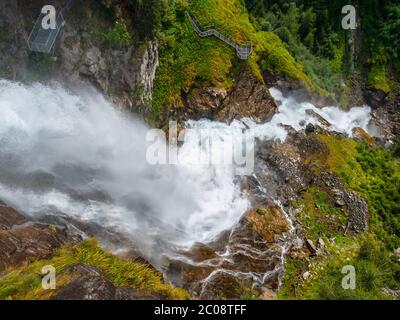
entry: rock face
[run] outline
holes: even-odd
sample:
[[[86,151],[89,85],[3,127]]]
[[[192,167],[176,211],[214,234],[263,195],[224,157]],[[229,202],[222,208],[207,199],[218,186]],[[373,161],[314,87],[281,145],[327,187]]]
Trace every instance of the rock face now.
[[[73,82],[87,81],[94,85],[117,105],[139,112],[145,113],[152,100],[153,83],[159,62],[158,57],[158,46],[156,41],[150,41],[142,43],[135,41],[127,48],[110,46],[96,36],[96,28],[111,28],[112,24],[107,17],[99,11],[98,5],[88,0],[84,7],[79,9],[83,12],[79,15],[75,14],[69,15],[58,44],[60,64],[58,74],[66,76]],[[82,20],[89,22],[81,25]]]
[[[302,82],[286,79],[286,77],[282,75],[278,74],[274,74],[273,72],[267,70],[263,75],[264,80],[267,85],[271,87],[275,87],[279,89],[283,94],[285,96],[289,95],[295,99],[299,102],[310,102],[318,107],[323,107],[328,106],[337,105],[336,99],[332,96],[324,96],[314,92],[310,92]]]
[[[288,223],[281,209],[273,204],[265,204],[256,211],[250,210],[232,231],[224,235],[217,241],[206,246],[199,244],[186,253],[186,260],[171,260],[167,275],[180,285],[188,289],[194,297],[202,299],[218,299],[222,298],[233,299],[241,298],[252,288],[259,294],[277,289],[283,274],[282,255],[284,250],[280,242],[285,238],[285,234],[288,230]]]
[[[62,29],[55,45],[54,56],[50,59],[46,54],[38,54],[30,52],[26,42],[30,33],[31,21],[36,19],[44,3],[40,0],[18,3],[12,0],[3,0],[0,5],[0,45],[2,56],[0,63],[0,77],[16,80],[34,80],[59,79],[70,82],[72,88],[78,88],[87,83],[93,85],[120,107],[146,113],[152,98],[153,83],[158,63],[158,46],[156,41],[141,42],[137,39],[133,39],[132,44],[125,48],[114,48],[105,42],[101,34],[113,28],[114,20],[110,18],[113,13],[102,3],[108,1],[85,1],[79,4],[79,8],[75,8],[75,3],[66,14],[66,24]],[[67,0],[57,0],[52,3],[57,9],[66,6]]]
[[[218,114],[218,118],[230,121],[244,117],[251,118],[259,122],[263,122],[268,120],[276,113],[277,107],[275,102],[269,93],[266,86],[258,81],[248,72],[245,71],[240,74],[235,87],[224,102],[221,110]]]
[[[146,43],[138,47],[132,46],[126,50],[116,50],[110,49],[102,50],[95,44],[88,45],[82,38],[82,34],[73,29],[73,27],[67,24],[66,31],[61,38],[60,49],[61,63],[60,72],[69,77],[71,81],[78,81],[87,80],[98,88],[102,92],[110,97],[117,105],[128,108],[132,110],[144,112],[151,102],[152,98],[153,83],[158,65],[158,46],[155,41]],[[145,110],[138,110],[143,107]]]
[[[117,287],[104,275],[102,271],[92,266],[80,264],[79,265],[75,265],[69,268],[59,275],[60,277],[67,275],[69,279],[71,279],[69,283],[58,290],[56,294],[53,298],[55,300],[142,300],[159,299],[163,297],[148,295],[141,292],[137,292],[130,288]]]
[[[0,78],[6,78],[14,80],[25,77],[26,73],[26,65],[28,54],[26,43],[27,37],[25,30],[24,18],[23,13],[19,10],[17,1],[9,0],[0,1],[0,50],[1,54],[0,65]]]
[[[15,267],[34,258],[40,259],[49,258],[54,250],[68,243],[76,243],[81,241],[81,237],[76,232],[65,227],[35,223],[29,221],[22,215],[14,209],[0,202],[0,272],[10,267]]]
[[[196,86],[188,90],[188,92],[182,94],[185,107],[181,110],[174,110],[167,116],[180,120],[207,118],[222,121],[230,122],[236,119],[246,118],[250,118],[258,122],[263,122],[268,120],[277,112],[277,106],[274,100],[271,96],[266,85],[253,77],[248,69],[244,69],[238,75],[233,88],[229,89],[210,87],[203,88]]]
[[[388,97],[386,97],[381,101],[377,102],[376,103],[374,99],[369,101],[369,105],[373,108],[372,114],[374,119],[378,125],[382,132],[384,137],[391,139],[395,136],[400,134],[400,92],[397,92]]]
[[[260,142],[258,150],[256,154],[255,171],[255,178],[258,183],[251,183],[246,178],[243,182],[243,186],[252,196],[252,201],[256,203],[262,198],[266,196],[271,199],[278,199],[284,207],[288,207],[310,187],[318,187],[327,192],[349,214],[349,224],[353,231],[357,233],[368,229],[368,207],[364,199],[363,199],[354,192],[346,188],[342,181],[336,176],[328,171],[325,167],[313,160],[313,157],[323,157],[329,152],[326,145],[316,138],[313,131],[309,134],[302,132],[291,132],[284,143],[277,143],[269,141],[264,142]],[[264,194],[259,190],[268,190],[268,195]]]

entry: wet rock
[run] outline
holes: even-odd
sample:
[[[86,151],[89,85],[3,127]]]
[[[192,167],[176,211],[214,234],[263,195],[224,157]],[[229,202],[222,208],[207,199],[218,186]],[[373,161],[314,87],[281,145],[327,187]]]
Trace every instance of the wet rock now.
[[[116,293],[116,288],[110,280],[109,280],[96,268],[84,265],[79,265],[71,267],[66,273],[74,278],[71,282],[59,290],[54,299],[57,300],[114,300]]]
[[[314,243],[311,239],[306,239],[306,243],[307,247],[312,255],[316,255],[318,254],[318,250]]]
[[[192,247],[190,251],[190,257],[191,257],[193,261],[198,262],[217,258],[218,256],[215,252],[215,250],[209,246],[201,243],[197,243],[192,246]]]
[[[312,117],[317,120],[320,124],[324,126],[329,127],[331,126],[331,123],[324,118],[316,112],[315,111],[311,109],[308,109],[304,112],[306,112],[306,114]]]
[[[53,298],[55,300],[146,300],[165,299],[166,297],[161,296],[158,294],[150,294],[147,292],[143,292],[124,287],[117,287],[106,277],[102,271],[95,267],[82,264],[78,264],[69,268],[59,275],[60,278],[65,277],[69,279],[68,283],[59,288]]]
[[[366,142],[369,144],[374,144],[375,142],[374,138],[369,135],[365,130],[359,127],[355,128],[353,128],[352,133],[352,137],[356,140]]]
[[[259,297],[262,300],[278,300],[278,296],[277,295],[273,290],[266,288],[262,288],[261,291],[261,293]]]
[[[270,120],[277,110],[277,106],[274,100],[270,94],[267,87],[252,76],[250,71],[244,70],[239,75],[234,88],[225,99],[222,110],[218,114],[217,118],[223,120],[231,121],[235,119],[247,118],[251,118],[259,122]]]
[[[52,254],[54,250],[68,243],[76,243],[82,240],[81,236],[74,230],[64,227],[36,223],[27,221],[21,214],[14,209],[3,205],[0,208],[0,223],[1,227],[0,234],[0,272],[10,267],[15,267],[34,258],[40,259],[49,258]]]
[[[229,89],[214,87],[203,87],[196,85],[190,88],[188,88],[186,92],[182,92],[182,97],[184,108],[174,108],[169,111],[169,116],[181,121],[191,119],[209,118],[229,122],[233,121],[234,119],[251,118],[256,121],[261,122],[268,120],[277,112],[277,105],[265,85],[254,78],[250,71],[246,69],[239,73],[233,88]]]
[[[13,208],[7,206],[4,202],[0,202],[0,230],[8,230],[15,226],[20,225],[26,222],[27,221],[25,217]]]
[[[251,288],[252,284],[252,279],[250,274],[238,280],[238,276],[234,273],[227,272],[222,270],[217,270],[209,276],[205,282],[202,288],[201,295],[202,299],[211,299],[215,300],[220,299],[235,299],[242,298],[244,294],[246,294],[248,288]]]
[[[376,97],[371,99],[368,93],[366,95],[367,104],[373,108],[372,115],[373,119],[378,126],[381,132],[380,131],[381,136],[386,140],[393,139],[396,135],[400,134],[400,111],[399,107],[400,103],[400,92],[398,91],[385,98],[384,99],[382,93],[372,94]]]
[[[217,299],[222,297],[239,299],[245,289],[254,286],[266,286],[274,290],[278,289],[279,281],[283,274],[283,269],[281,257],[282,249],[279,238],[287,231],[288,226],[282,211],[277,206],[265,204],[257,210],[250,210],[235,228],[217,241],[207,246],[197,244],[186,256],[192,260],[174,260],[170,262],[167,274],[178,285],[187,288],[195,298],[206,299]]]
[[[316,125],[314,125],[310,123],[310,124],[307,125],[305,131],[305,132],[309,134],[309,133],[313,133],[317,131],[316,127],[314,126]]]
[[[280,235],[288,230],[288,224],[280,208],[273,206],[267,207],[261,207],[256,210],[258,211],[248,213],[245,218],[249,222],[251,223],[251,227],[262,236],[263,239],[270,242],[274,241],[276,236]]]
[[[194,113],[196,118],[209,117],[213,117],[214,114],[220,110],[226,97],[228,93],[225,89],[209,87],[205,88],[195,88],[191,89],[186,99],[187,103],[186,107],[192,112]]]

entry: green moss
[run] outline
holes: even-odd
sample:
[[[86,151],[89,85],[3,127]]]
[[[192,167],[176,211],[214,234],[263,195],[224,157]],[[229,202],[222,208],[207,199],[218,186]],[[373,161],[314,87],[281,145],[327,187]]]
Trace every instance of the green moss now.
[[[51,259],[37,261],[30,264],[14,270],[9,270],[8,273],[0,278],[0,299],[49,299],[56,292],[52,290],[43,290],[41,284],[41,271],[43,266],[50,265],[55,266],[57,273],[57,286],[59,288],[68,283],[69,279],[67,275],[63,273],[67,268],[77,264],[87,264],[98,268],[117,286],[129,287],[142,290],[149,293],[157,292],[167,296],[170,299],[184,299],[188,298],[188,294],[182,289],[175,288],[168,284],[164,283],[159,274],[155,271],[142,263],[125,260],[106,252],[99,248],[95,240],[91,239],[79,245],[75,246],[67,246],[58,250]]]
[[[221,87],[229,89],[234,85],[236,74],[242,65],[249,67],[253,74],[259,81],[263,81],[262,72],[268,70],[286,75],[289,79],[298,80],[303,83],[310,91],[314,90],[322,93],[326,93],[312,82],[303,71],[302,66],[292,57],[279,37],[270,32],[257,32],[251,23],[246,8],[240,0],[193,0],[189,4],[181,0],[169,1],[163,21],[163,30],[160,49],[160,65],[158,69],[155,82],[150,120],[158,119],[167,109],[183,107],[182,94],[195,85]],[[199,38],[188,19],[186,12],[189,7],[204,29],[211,25],[239,44],[244,44],[250,41],[255,49],[249,60],[241,61],[237,58],[235,50],[215,38]]]

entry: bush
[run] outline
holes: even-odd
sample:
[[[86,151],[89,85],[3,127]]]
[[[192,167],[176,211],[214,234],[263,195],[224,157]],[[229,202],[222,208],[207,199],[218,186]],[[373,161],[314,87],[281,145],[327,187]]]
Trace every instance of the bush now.
[[[126,24],[124,20],[120,20],[116,21],[115,26],[105,33],[103,35],[105,39],[108,43],[110,45],[114,48],[129,47],[132,41],[132,40]]]

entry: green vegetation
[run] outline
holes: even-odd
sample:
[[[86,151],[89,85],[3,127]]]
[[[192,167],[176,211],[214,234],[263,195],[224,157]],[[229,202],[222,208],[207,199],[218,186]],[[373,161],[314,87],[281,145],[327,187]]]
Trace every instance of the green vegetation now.
[[[52,290],[43,290],[41,284],[42,283],[41,272],[42,266],[51,265],[55,267],[57,272],[57,286],[59,288],[68,283],[70,279],[66,273],[63,273],[67,268],[77,264],[85,264],[96,267],[102,271],[116,286],[128,287],[141,290],[148,293],[159,293],[171,299],[187,299],[188,295],[184,290],[172,287],[172,286],[163,282],[161,276],[155,271],[142,263],[121,259],[106,252],[99,248],[95,240],[91,239],[79,245],[63,247],[56,252],[51,259],[36,261],[15,270],[8,270],[8,273],[0,278],[0,300],[5,299],[49,299],[57,292]]]
[[[339,255],[331,255],[323,269],[318,273],[317,277],[308,284],[307,289],[303,291],[301,296],[305,299],[342,300],[349,299],[353,300],[372,299],[391,299],[391,296],[382,292],[382,288],[398,288],[399,285],[398,278],[400,270],[399,266],[382,247],[381,243],[372,236],[367,234],[359,239],[352,240],[359,245],[354,253],[345,246]],[[345,275],[341,272],[343,267],[347,265],[354,266],[356,273],[356,288],[353,290],[347,290],[342,288],[342,280]]]
[[[370,214],[370,231],[359,237],[349,235],[345,236],[342,227],[346,225],[347,215],[342,209],[334,205],[334,200],[330,198],[328,194],[329,190],[320,190],[313,188],[307,191],[296,205],[300,210],[300,218],[306,237],[315,241],[321,236],[327,245],[326,249],[327,255],[303,259],[289,258],[286,264],[287,272],[285,276],[284,285],[279,294],[280,298],[329,299],[379,299],[390,298],[381,291],[383,287],[400,290],[400,265],[393,254],[394,250],[400,246],[400,162],[387,150],[364,143],[357,142],[349,138],[339,138],[332,135],[317,135],[318,139],[327,145],[329,151],[328,155],[319,155],[312,160],[325,167],[343,179],[347,186],[357,192],[367,201]],[[357,275],[356,290],[344,290],[341,285],[341,281],[344,276],[341,272],[343,265],[354,265]],[[311,263],[311,278],[303,281],[302,275]],[[335,238],[334,242],[330,243],[329,239]]]
[[[341,28],[341,8],[349,3],[343,0],[328,1],[324,0],[247,0],[246,5],[252,16],[252,20],[258,29],[274,32],[285,42],[290,52],[304,67],[304,71],[313,82],[330,92],[335,93],[339,98],[343,93],[341,83],[350,79],[354,76],[349,68],[350,52],[348,42],[350,34]],[[357,48],[359,52],[355,52],[356,58],[356,73],[364,74],[366,82],[370,87],[388,93],[393,90],[393,82],[398,83],[398,72],[400,65],[400,42],[397,36],[400,24],[400,5],[394,0],[383,3],[374,0],[358,1],[358,15],[361,23],[359,27],[362,31],[362,39],[355,39]]]
[[[373,231],[377,233],[380,239],[385,242],[386,247],[392,250],[400,246],[400,164],[399,160],[394,158],[390,151],[385,149],[368,145],[364,143],[357,143],[351,139],[336,139],[332,136],[325,135],[318,137],[329,146],[330,153],[326,163],[332,171],[342,178],[347,183],[349,187],[362,195],[368,203],[371,216],[370,220]]]
[[[311,90],[323,91],[306,76],[301,65],[291,56],[283,42],[272,32],[257,31],[253,26],[246,9],[242,2],[238,0],[193,0],[188,4],[182,0],[168,1],[162,21],[161,35],[160,64],[155,83],[155,88],[153,96],[152,116],[155,120],[166,109],[184,107],[181,97],[182,93],[186,93],[196,84],[203,86],[211,86],[229,88],[233,86],[238,71],[244,67],[248,67],[259,81],[263,81],[262,72],[268,70],[286,75],[290,79],[300,80]],[[255,48],[254,53],[248,61],[243,62],[238,59],[234,50],[217,39],[211,38],[199,38],[189,21],[186,12],[189,8],[204,27],[213,26],[221,32],[227,35],[239,44],[244,44],[250,40]]]
[[[127,47],[130,45],[132,40],[126,24],[124,20],[121,19],[116,21],[114,27],[112,28],[107,32],[103,34],[104,37],[110,46],[114,48]]]
[[[313,83],[329,92],[339,95],[341,91],[341,82],[343,78],[343,68],[345,51],[343,31],[338,30],[333,33],[327,11],[320,3],[315,6],[304,5],[301,1],[247,1],[247,6],[253,17],[253,21],[257,29],[274,33],[284,42],[286,47],[299,64],[303,66],[305,74],[310,78]]]

